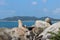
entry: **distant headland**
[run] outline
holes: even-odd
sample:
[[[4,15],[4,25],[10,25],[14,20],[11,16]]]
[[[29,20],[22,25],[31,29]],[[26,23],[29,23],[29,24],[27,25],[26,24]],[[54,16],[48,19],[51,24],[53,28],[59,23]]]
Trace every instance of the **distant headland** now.
[[[1,19],[0,20],[1,21],[16,21],[20,20],[25,21],[32,21],[41,20],[45,20],[43,19],[48,18],[46,17],[48,16],[39,18],[35,17],[25,16],[12,16],[14,17],[9,17]],[[47,17],[49,18],[53,21],[60,21],[60,19],[54,19],[56,18]]]

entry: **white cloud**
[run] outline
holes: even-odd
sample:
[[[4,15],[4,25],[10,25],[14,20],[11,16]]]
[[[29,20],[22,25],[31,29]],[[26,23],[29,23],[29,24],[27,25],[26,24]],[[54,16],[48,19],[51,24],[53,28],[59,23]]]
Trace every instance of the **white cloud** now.
[[[31,3],[34,5],[37,5],[37,2],[35,1]]]
[[[45,2],[46,4],[47,0],[42,0],[44,4]]]
[[[53,9],[53,13],[60,13],[60,8],[56,8],[54,11]]]
[[[14,10],[0,10],[0,13],[7,13],[5,14],[12,13],[16,13],[16,11]]]
[[[44,12],[48,12],[48,9],[46,8],[43,9]]]
[[[6,0],[0,0],[0,5],[6,5]]]

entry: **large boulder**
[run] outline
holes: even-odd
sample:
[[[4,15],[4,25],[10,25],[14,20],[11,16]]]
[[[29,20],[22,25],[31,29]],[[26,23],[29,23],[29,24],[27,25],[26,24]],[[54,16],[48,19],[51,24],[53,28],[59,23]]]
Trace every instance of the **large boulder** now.
[[[51,37],[51,34],[47,32],[51,32],[58,33],[60,26],[60,22],[58,22],[54,24],[44,30],[39,36],[43,35],[42,39],[43,38],[44,39],[48,39],[48,37]]]
[[[16,38],[16,39],[27,40],[27,37],[25,36],[29,35],[29,30],[26,28],[22,27],[20,28],[12,28],[10,35],[11,35],[13,39]]]
[[[38,20],[36,20],[35,25],[31,26],[34,28],[31,30],[31,39],[36,40],[40,39],[39,34],[41,34],[46,28],[50,26],[50,24],[44,21]]]
[[[36,20],[35,25],[35,27],[46,28],[50,26],[50,24],[44,21],[38,20]]]

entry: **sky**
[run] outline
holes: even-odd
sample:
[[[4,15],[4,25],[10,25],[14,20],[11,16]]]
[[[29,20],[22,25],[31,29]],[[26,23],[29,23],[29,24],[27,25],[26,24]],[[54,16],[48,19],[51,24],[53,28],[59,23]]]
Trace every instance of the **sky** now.
[[[60,0],[0,0],[0,19],[3,18],[17,16],[34,16],[39,18],[42,17],[48,16],[54,18],[60,19]]]

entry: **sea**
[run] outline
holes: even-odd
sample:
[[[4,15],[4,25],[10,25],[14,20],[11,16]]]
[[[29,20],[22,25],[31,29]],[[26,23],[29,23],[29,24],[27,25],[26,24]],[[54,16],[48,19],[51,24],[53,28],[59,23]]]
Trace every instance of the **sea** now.
[[[0,28],[11,28],[18,27],[18,22],[17,21],[13,21],[11,22],[0,22]],[[35,21],[24,21],[22,22],[24,26],[25,25],[28,27],[30,27],[35,24]],[[55,23],[57,21],[52,21],[52,23]]]
[[[9,21],[11,22],[0,22],[0,28],[9,28],[18,27],[18,22],[16,21],[11,21],[13,22]],[[34,26],[35,21],[24,21],[22,22],[24,26],[25,25],[28,27],[32,26],[33,24]]]

